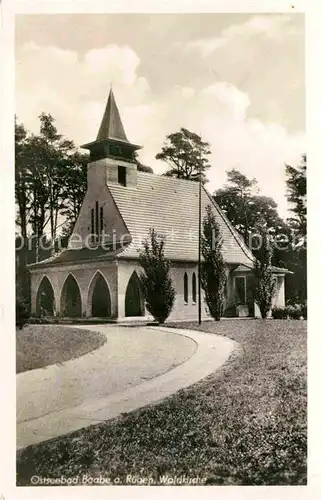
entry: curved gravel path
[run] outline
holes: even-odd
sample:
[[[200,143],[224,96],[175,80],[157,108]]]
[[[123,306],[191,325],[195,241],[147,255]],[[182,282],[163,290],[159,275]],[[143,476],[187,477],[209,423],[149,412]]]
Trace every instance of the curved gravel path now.
[[[217,335],[194,331],[156,327],[95,325],[91,329],[107,334],[107,343],[96,351],[60,366],[55,366],[24,373],[17,375],[17,449],[49,439],[116,417],[121,414],[158,401],[200,380],[216,370],[225,362],[236,345],[231,339]]]
[[[145,327],[129,327],[109,325],[90,326],[86,325],[85,329],[101,332],[107,336],[107,342],[97,350],[72,360],[23,373],[17,374],[17,422],[21,422],[41,417],[50,413],[93,401],[141,383],[162,374],[187,360],[196,350],[197,344],[189,338],[178,335],[173,331],[167,332]]]

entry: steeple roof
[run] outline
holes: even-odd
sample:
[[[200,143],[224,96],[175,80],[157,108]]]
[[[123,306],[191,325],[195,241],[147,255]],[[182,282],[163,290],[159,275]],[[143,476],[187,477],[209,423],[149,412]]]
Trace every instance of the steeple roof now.
[[[131,143],[126,136],[119,112],[112,89],[110,91],[107,103],[99,130],[97,136],[96,140],[81,146],[82,148],[90,150],[91,157],[99,158],[105,158],[109,153],[109,149],[104,149],[106,145],[121,143],[126,145],[127,150],[134,152],[142,147]]]
[[[129,142],[125,133],[123,125],[120,116],[112,89],[110,91],[107,103],[101,124],[98,133],[96,140],[97,141],[112,139],[117,140],[124,142]]]

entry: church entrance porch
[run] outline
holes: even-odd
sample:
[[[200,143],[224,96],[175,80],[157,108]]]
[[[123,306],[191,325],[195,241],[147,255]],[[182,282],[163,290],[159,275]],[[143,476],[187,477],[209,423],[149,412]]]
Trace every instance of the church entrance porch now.
[[[70,273],[64,284],[61,295],[61,308],[60,308],[62,316],[69,317],[81,317],[82,312],[81,303],[81,296],[78,284],[74,277]]]
[[[88,299],[89,316],[94,317],[106,318],[111,317],[111,300],[109,288],[107,283],[105,279],[101,273],[97,272],[92,281],[89,288]]]
[[[134,271],[128,283],[126,291],[125,302],[125,317],[132,317],[143,316],[144,314],[143,302],[141,288],[139,279],[136,271]]]
[[[38,289],[36,303],[36,312],[37,316],[55,316],[55,300],[53,288],[48,278],[44,276]]]

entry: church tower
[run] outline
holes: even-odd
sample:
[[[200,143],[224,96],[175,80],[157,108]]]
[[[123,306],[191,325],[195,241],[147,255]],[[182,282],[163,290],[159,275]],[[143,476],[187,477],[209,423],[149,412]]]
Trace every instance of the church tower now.
[[[112,89],[110,89],[108,100],[99,130],[95,141],[82,145],[81,147],[90,151],[90,162],[88,165],[88,187],[92,180],[91,169],[97,174],[97,168],[90,167],[104,167],[106,176],[105,180],[107,184],[112,183],[117,183],[124,186],[132,187],[136,186],[137,171],[135,153],[141,146],[129,142],[126,135],[120,116]]]
[[[71,237],[68,244],[68,249],[77,249],[87,247],[94,247],[98,244],[120,241],[126,235],[128,241],[128,231],[118,210],[110,191],[109,186],[117,186],[117,189],[134,190],[137,186],[137,165],[135,152],[142,147],[135,144],[130,143],[125,133],[112,89],[111,89],[100,127],[95,141],[80,146],[90,151],[90,157],[87,169],[87,191]]]

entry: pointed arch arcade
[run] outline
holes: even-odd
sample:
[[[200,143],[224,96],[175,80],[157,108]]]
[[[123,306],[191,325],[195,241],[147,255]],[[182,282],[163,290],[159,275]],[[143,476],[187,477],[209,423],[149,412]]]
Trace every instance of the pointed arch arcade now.
[[[50,281],[46,275],[42,279],[40,284],[38,288],[36,300],[36,316],[54,316],[56,308],[55,305],[55,299],[53,287]]]
[[[75,277],[71,274],[69,274],[66,279],[63,286],[61,294],[61,312],[63,316],[68,317],[81,317],[82,313],[81,300],[81,295],[79,286]]]
[[[96,317],[106,318],[111,317],[111,296],[110,291],[107,280],[100,271],[97,271],[93,277],[90,283],[88,291],[87,306],[89,312],[89,316]]]
[[[143,297],[139,278],[135,270],[131,276],[128,283],[126,291],[125,300],[125,316],[128,317],[143,316],[144,314]]]

